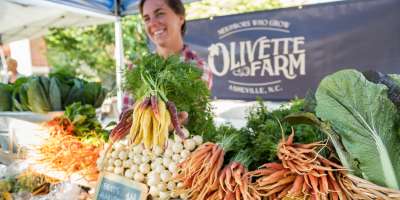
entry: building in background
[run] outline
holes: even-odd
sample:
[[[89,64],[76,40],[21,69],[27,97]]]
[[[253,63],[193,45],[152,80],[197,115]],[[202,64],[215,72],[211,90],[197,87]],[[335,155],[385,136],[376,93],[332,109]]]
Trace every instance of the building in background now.
[[[26,39],[14,42],[12,42],[6,46],[7,51],[5,51],[5,56],[13,58],[17,60],[18,64],[18,72],[25,76],[34,75],[44,75],[50,73],[50,67],[47,61],[47,48],[43,36],[38,38],[30,39]]]

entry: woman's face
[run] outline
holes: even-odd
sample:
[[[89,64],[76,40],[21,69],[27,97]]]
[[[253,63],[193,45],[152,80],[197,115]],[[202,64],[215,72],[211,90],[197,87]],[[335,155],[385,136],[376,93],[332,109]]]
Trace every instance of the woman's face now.
[[[178,40],[182,40],[181,31],[181,27],[184,22],[184,16],[177,15],[167,4],[164,0],[146,0],[143,6],[143,11],[142,16],[144,21],[146,33],[155,45],[158,47],[168,48],[169,46],[174,44]]]

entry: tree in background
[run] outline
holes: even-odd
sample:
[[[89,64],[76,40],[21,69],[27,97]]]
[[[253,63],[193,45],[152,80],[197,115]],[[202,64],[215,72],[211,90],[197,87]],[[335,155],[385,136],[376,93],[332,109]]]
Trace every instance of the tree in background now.
[[[115,89],[115,71],[114,48],[114,24],[106,24],[79,28],[69,28],[65,29],[59,28],[52,29],[45,39],[47,44],[48,51],[48,61],[56,70],[60,68],[69,69],[77,73],[82,78],[101,81],[106,88],[111,89]],[[272,9],[282,7],[278,0],[254,0],[250,1],[246,0],[205,0],[188,4],[186,8],[188,20],[233,14]],[[128,65],[137,58],[148,53],[147,42],[146,36],[139,15],[130,16],[124,17],[122,21],[124,49],[125,58]]]
[[[60,68],[69,69],[75,72],[85,79],[93,79],[101,81],[106,88],[110,89],[115,88],[115,71],[114,48],[114,23],[78,28],[53,28],[45,38],[48,50],[48,61],[56,70]],[[138,15],[123,17],[122,23],[123,31],[124,53],[127,61],[135,60],[138,57],[148,52],[147,51],[146,37]]]
[[[186,6],[187,12],[187,18],[188,20],[218,16],[251,12],[263,10],[268,10],[283,7],[279,0],[219,0],[218,1],[212,0],[201,0],[203,1],[194,2]]]

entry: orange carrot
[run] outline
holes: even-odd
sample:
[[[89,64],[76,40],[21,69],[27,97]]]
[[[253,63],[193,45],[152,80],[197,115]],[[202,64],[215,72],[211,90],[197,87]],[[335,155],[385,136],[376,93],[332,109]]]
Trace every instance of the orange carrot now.
[[[229,150],[234,143],[235,139],[233,136],[228,137],[223,139],[220,144],[206,143],[197,148],[191,155],[182,162],[178,164],[178,175],[174,177],[177,181],[185,183],[181,187],[176,190],[176,194],[181,194],[186,193],[190,199],[197,199],[202,200],[211,195],[211,196],[215,197],[215,191],[223,191],[228,189],[226,188],[220,188],[221,182],[226,182],[228,174],[224,174],[225,178],[221,178],[221,170],[224,161],[225,149]]]
[[[73,173],[77,172],[83,175],[87,180],[92,181],[96,180],[99,172],[97,171],[96,161],[99,157],[100,148],[92,145],[82,143],[79,139],[73,136],[68,135],[60,136],[51,136],[45,143],[38,147],[38,152],[41,157],[39,161],[55,169],[63,171],[70,175]]]
[[[303,184],[304,180],[304,177],[301,175],[297,175],[297,176],[293,183],[292,187],[288,192],[290,195],[297,196],[301,194]]]

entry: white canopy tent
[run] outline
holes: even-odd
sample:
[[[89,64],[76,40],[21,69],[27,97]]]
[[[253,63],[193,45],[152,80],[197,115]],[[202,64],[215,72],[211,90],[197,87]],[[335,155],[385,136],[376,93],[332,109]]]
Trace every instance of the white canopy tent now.
[[[45,34],[49,27],[59,27],[82,26],[113,22],[116,17],[74,8],[64,7],[54,3],[44,2],[38,1],[38,3],[31,1],[24,3],[21,1],[12,1],[6,0],[4,1],[0,1],[1,12],[0,17],[0,31],[3,43],[7,43],[26,38],[30,38],[40,36]]]
[[[128,15],[137,13],[139,0],[0,0],[0,45],[26,38],[30,38],[45,35],[49,28],[57,27],[83,26],[114,22],[115,24],[115,50],[118,109],[121,110],[122,104],[122,92],[121,88],[122,78],[122,70],[124,66],[122,36],[121,17]],[[4,67],[3,73],[7,72],[3,49],[0,48],[1,59]],[[192,2],[197,0],[183,0],[184,3]]]

